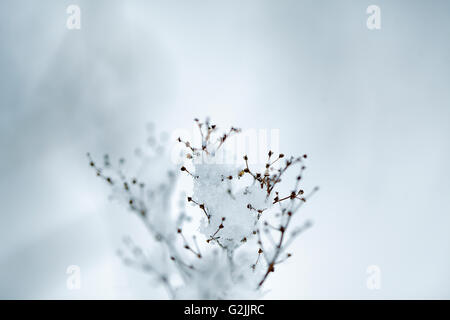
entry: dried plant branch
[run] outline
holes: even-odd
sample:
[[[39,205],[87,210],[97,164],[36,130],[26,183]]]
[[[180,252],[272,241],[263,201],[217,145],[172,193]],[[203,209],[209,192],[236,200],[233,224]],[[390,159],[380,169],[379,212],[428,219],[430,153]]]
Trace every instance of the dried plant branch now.
[[[88,159],[97,176],[106,182],[113,190],[113,197],[124,202],[130,211],[136,214],[142,221],[151,235],[165,250],[183,284],[176,287],[171,283],[173,274],[156,268],[157,261],[150,262],[141,250],[132,244],[127,244],[132,256],[122,257],[126,264],[152,274],[165,286],[170,297],[175,298],[184,297],[183,292],[196,292],[198,298],[237,298],[227,295],[233,292],[246,292],[256,295],[261,294],[261,288],[277,265],[286,261],[292,254],[285,251],[295,238],[310,226],[310,221],[290,232],[293,216],[317,190],[316,188],[306,196],[300,185],[305,168],[306,154],[300,157],[287,157],[282,153],[275,155],[271,150],[267,154],[267,159],[261,168],[249,167],[249,156],[243,155],[243,166],[209,164],[224,152],[225,144],[232,136],[240,133],[241,129],[233,127],[221,134],[216,126],[207,119],[203,122],[195,118],[200,135],[200,145],[181,138],[176,139],[187,151],[185,162],[177,165],[179,170],[170,169],[160,183],[155,181],[158,174],[142,176],[143,170],[137,174],[126,176],[125,160],[121,158],[115,166],[109,156],[103,156],[103,165],[98,165],[88,153]],[[194,190],[193,195],[184,198],[195,207],[199,208],[202,214],[198,236],[203,237],[206,242],[198,242],[196,234],[188,238],[184,235],[182,224],[189,220],[182,206],[178,217],[172,217],[171,199],[177,180],[177,172],[193,180]],[[170,167],[170,162],[163,158],[167,145],[160,143],[153,137],[148,138],[149,153],[140,149],[135,152],[147,169],[151,169],[158,161]],[[296,165],[300,165],[300,171],[295,180],[295,186],[289,194],[279,195],[284,187],[283,181],[288,171]],[[247,251],[252,254],[240,255],[236,252]],[[263,213],[265,221],[260,221]]]

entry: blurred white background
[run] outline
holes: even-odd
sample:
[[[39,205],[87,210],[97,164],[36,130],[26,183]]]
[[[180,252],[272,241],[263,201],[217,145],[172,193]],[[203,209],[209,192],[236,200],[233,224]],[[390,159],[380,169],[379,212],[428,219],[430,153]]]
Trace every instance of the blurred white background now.
[[[325,1],[276,0],[218,1],[195,0],[121,1],[56,1],[8,0],[0,2],[0,201],[0,298],[65,299],[92,298],[163,298],[146,277],[122,265],[115,254],[122,235],[139,230],[139,223],[125,210],[107,200],[108,190],[89,168],[85,155],[87,151],[101,156],[105,151],[117,157],[129,155],[144,139],[145,124],[152,120],[162,130],[190,129],[192,118],[209,116],[221,125],[260,129],[280,129],[281,149],[287,154],[309,153],[308,183],[321,185],[321,190],[302,213],[314,220],[314,227],[296,241],[293,258],[269,279],[267,299],[357,298],[359,299],[450,298],[450,166],[450,1]],[[66,287],[66,268],[73,264],[81,266],[82,289],[70,291]],[[81,30],[66,29],[66,7],[72,3],[81,7]],[[381,30],[368,30],[366,8],[373,3],[381,8]],[[369,290],[366,285],[368,265],[381,267],[381,289]]]

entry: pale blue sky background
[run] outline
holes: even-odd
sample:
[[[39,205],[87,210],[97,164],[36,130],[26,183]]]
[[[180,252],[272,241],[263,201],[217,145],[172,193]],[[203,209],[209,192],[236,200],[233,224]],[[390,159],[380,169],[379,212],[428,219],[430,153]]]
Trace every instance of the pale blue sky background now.
[[[197,0],[121,1],[6,1],[0,2],[0,254],[0,298],[152,298],[160,295],[144,278],[121,266],[114,253],[121,235],[139,226],[122,209],[107,201],[107,189],[95,179],[85,159],[86,152],[128,155],[142,139],[146,122],[151,120],[167,131],[190,127],[191,118],[209,116],[226,126],[233,125],[249,128],[280,129],[281,147],[286,153],[309,153],[308,182],[321,185],[321,191],[304,212],[316,225],[297,241],[293,259],[270,279],[268,298],[450,298],[450,149],[450,1],[307,1],[293,0],[201,1]],[[77,263],[82,269],[82,291],[66,290],[66,266]],[[382,289],[375,291],[366,289],[366,267],[375,263],[382,269]],[[70,31],[65,28],[68,4],[80,5],[82,30]],[[373,3],[381,7],[381,31],[368,31],[366,8]]]

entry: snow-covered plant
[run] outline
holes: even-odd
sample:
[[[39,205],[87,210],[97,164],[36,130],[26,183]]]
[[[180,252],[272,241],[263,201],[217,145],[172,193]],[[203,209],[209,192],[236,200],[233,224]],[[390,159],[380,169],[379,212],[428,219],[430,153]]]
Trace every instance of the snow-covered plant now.
[[[196,145],[181,138],[176,139],[184,147],[183,161],[176,164],[170,159],[165,141],[159,144],[153,136],[149,138],[149,152],[137,152],[142,164],[135,175],[128,176],[125,172],[125,160],[121,159],[113,167],[108,156],[104,157],[103,165],[98,165],[88,153],[90,164],[96,171],[97,175],[107,182],[113,189],[113,197],[126,204],[129,209],[138,215],[154,239],[160,244],[158,253],[144,251],[129,238],[124,241],[126,249],[118,252],[125,263],[149,273],[161,284],[165,286],[171,299],[249,299],[261,297],[266,280],[276,267],[291,256],[287,249],[297,235],[312,225],[309,221],[292,227],[292,218],[317,188],[306,194],[301,187],[302,175],[305,169],[304,161],[308,156],[290,157],[268,151],[266,163],[260,169],[251,166],[247,155],[241,155],[236,164],[221,162],[227,152],[225,145],[231,136],[239,134],[241,130],[233,127],[228,131],[219,135],[217,126],[208,121],[202,122],[195,118],[201,137],[200,145]],[[201,218],[194,219],[187,213],[183,202],[178,211],[173,204],[173,199],[181,173],[192,179],[192,189],[184,199]],[[284,179],[288,170],[294,167],[298,169],[293,188],[284,195]],[[192,223],[198,219],[196,234],[188,235],[184,226]]]

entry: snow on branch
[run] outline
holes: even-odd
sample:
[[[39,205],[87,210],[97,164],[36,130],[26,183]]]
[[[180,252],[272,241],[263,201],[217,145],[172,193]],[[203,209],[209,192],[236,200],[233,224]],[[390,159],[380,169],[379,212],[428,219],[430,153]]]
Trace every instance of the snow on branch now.
[[[150,259],[130,240],[125,241],[126,253],[119,251],[124,263],[153,275],[173,299],[236,299],[257,298],[262,295],[265,282],[276,267],[293,255],[286,250],[296,237],[311,226],[310,220],[299,226],[292,226],[293,217],[319,188],[306,193],[301,186],[307,155],[296,157],[268,152],[266,163],[262,166],[249,166],[249,157],[241,154],[237,164],[225,164],[215,161],[226,153],[226,142],[233,136],[242,132],[239,128],[232,127],[223,133],[219,133],[218,127],[208,121],[194,120],[202,138],[199,146],[180,137],[176,140],[185,148],[184,160],[176,165],[170,160],[163,140],[160,145],[152,135],[149,139],[149,147],[145,154],[141,149],[137,153],[142,165],[137,174],[129,176],[125,172],[125,160],[121,159],[113,166],[108,155],[104,156],[103,163],[99,164],[88,154],[89,162],[96,174],[112,188],[112,197],[118,200],[139,217],[165,254],[157,259]],[[171,204],[180,174],[192,179],[192,189],[177,210]],[[198,213],[198,234],[190,235],[184,231],[184,224],[193,221],[191,215],[186,213],[185,203],[194,207],[193,214]],[[286,188],[284,179],[289,170],[297,170],[294,186],[288,194],[281,193]]]

